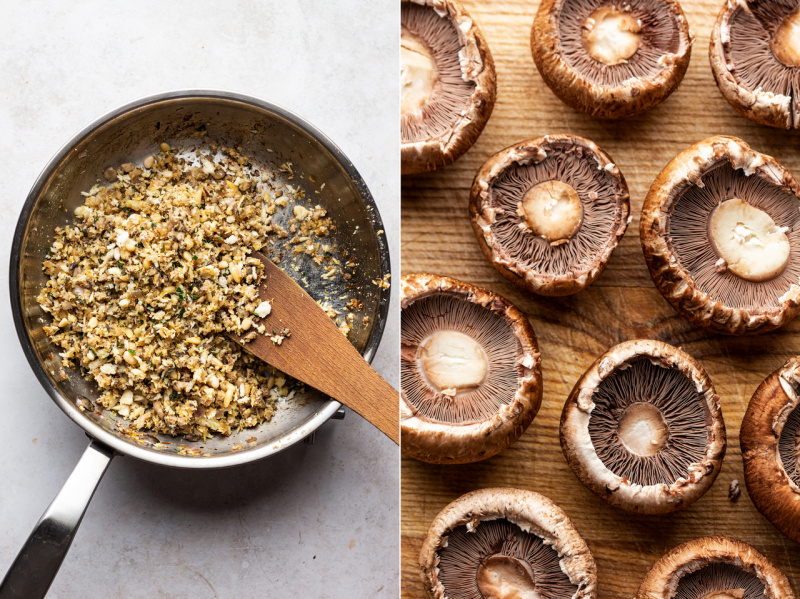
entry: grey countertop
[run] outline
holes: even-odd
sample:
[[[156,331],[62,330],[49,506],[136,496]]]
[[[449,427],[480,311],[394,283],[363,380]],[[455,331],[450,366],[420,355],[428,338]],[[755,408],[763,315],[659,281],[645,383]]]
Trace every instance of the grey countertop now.
[[[0,292],[0,412],[3,416],[0,473],[0,572],[4,573],[42,512],[63,484],[89,440],[47,397],[27,364],[14,333],[7,282],[10,242],[20,207],[39,172],[57,150],[86,124],[124,103],[163,91],[194,88],[221,89],[252,95],[291,109],[321,129],[341,147],[368,182],[383,216],[397,274],[399,269],[399,170],[397,109],[398,7],[396,0],[372,2],[312,0],[195,2],[3,1],[0,28],[0,132],[4,150],[0,165],[0,233],[4,237]],[[298,444],[275,456],[249,465],[218,471],[188,471],[163,468],[123,457],[113,461],[94,498],[48,598],[282,598],[397,597],[399,593],[399,453],[397,447],[352,412],[343,421],[330,421],[317,432],[315,445]],[[398,304],[395,284],[391,314],[374,366],[397,388]]]

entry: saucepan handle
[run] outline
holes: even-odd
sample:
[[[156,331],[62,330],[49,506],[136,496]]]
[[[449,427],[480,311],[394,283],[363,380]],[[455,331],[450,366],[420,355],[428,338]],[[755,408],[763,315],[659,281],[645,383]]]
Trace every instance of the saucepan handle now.
[[[92,441],[62,488],[38,522],[0,584],[0,599],[39,599],[45,596],[54,579],[73,540],[79,525],[93,495],[113,456],[113,451],[97,442]]]

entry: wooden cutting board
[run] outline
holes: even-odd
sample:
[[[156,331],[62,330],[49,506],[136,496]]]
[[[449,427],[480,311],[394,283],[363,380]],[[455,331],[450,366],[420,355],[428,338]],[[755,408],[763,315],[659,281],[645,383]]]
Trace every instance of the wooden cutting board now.
[[[733,535],[755,546],[787,574],[796,592],[800,594],[800,546],[784,538],[754,507],[745,490],[738,434],[748,400],[761,381],[791,356],[800,353],[800,317],[782,330],[753,338],[734,338],[711,335],[681,319],[654,287],[643,258],[638,232],[640,209],[651,182],[673,156],[695,142],[718,133],[739,136],[757,150],[772,155],[796,176],[800,176],[800,134],[762,127],[738,115],[721,96],[713,80],[708,58],[710,32],[721,1],[684,0],[682,4],[695,38],[691,63],[681,86],[669,99],[647,113],[618,122],[601,122],[578,113],[561,103],[540,78],[530,54],[529,34],[539,2],[516,0],[490,2],[463,0],[486,37],[498,70],[498,99],[493,114],[477,144],[459,161],[435,173],[403,178],[402,219],[402,272],[426,271],[447,275],[495,290],[526,312],[535,329],[542,355],[544,390],[542,407],[532,425],[517,442],[497,457],[468,466],[435,466],[402,456],[402,592],[404,599],[426,598],[416,567],[418,553],[430,522],[444,506],[467,491],[490,486],[511,486],[537,491],[551,498],[565,510],[587,542],[598,564],[599,596],[603,599],[631,599],[649,568],[665,551],[693,538],[715,534]],[[635,516],[609,507],[584,488],[569,469],[559,446],[558,425],[563,403],[576,381],[597,357],[617,342],[638,338],[654,338],[679,346],[702,362],[721,397],[728,438],[727,454],[717,481],[703,498],[683,511],[668,516]],[[633,221],[601,277],[588,289],[567,298],[542,298],[526,293],[501,277],[486,261],[477,244],[468,217],[469,187],[480,165],[494,153],[518,141],[560,131],[581,135],[598,143],[620,167],[630,187]],[[740,481],[743,493],[735,504],[728,499],[728,486],[734,478]]]

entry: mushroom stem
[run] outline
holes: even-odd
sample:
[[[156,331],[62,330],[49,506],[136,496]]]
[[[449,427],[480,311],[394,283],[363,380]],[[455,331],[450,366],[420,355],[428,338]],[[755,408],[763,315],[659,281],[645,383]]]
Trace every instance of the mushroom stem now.
[[[707,594],[699,599],[743,599],[745,593],[745,589],[739,588],[740,589],[735,589],[717,590]]]
[[[553,245],[565,243],[575,234],[580,227],[583,219],[583,208],[579,196],[571,186],[559,180],[551,180],[537,184],[527,191],[518,206],[518,214],[523,220],[523,225],[537,235],[542,237]]]
[[[477,585],[484,599],[541,599],[535,588],[533,571],[528,563],[513,557],[502,555],[492,555],[483,560],[478,569],[477,576]]]
[[[599,62],[611,66],[625,62],[636,53],[640,46],[642,37],[640,22],[628,12],[624,12],[614,7],[605,6],[596,10],[587,17],[582,26],[583,43],[590,56]]]
[[[480,344],[470,336],[460,332],[451,330],[440,330],[431,335],[420,344],[418,359],[429,382],[439,391],[446,395],[453,396],[460,392],[477,387],[484,382],[489,367],[486,355]]]
[[[748,281],[761,282],[773,279],[784,271],[789,261],[790,247],[785,228],[778,227],[773,219],[764,211],[738,198],[732,198],[721,203],[712,211],[709,223],[709,239],[718,256],[725,261],[728,270]]]
[[[428,47],[405,27],[401,26],[401,114],[419,113],[422,107],[426,104],[433,94],[438,77],[436,66],[432,55]]]
[[[781,23],[775,32],[771,42],[772,48],[775,55],[784,65],[791,67],[800,66],[800,11],[796,11],[788,15]]]
[[[645,402],[638,402],[628,405],[620,419],[617,432],[621,441],[628,450],[640,456],[655,456],[667,442],[669,435],[669,431],[661,411],[651,403]]]

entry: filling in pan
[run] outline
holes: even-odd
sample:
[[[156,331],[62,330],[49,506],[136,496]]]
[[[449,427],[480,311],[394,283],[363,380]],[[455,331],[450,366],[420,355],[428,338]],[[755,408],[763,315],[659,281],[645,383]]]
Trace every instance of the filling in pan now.
[[[281,372],[251,356],[227,337],[229,332],[250,340],[260,333],[279,345],[291,332],[270,323],[271,302],[258,299],[263,266],[248,254],[252,251],[292,254],[318,271],[307,275],[329,279],[346,275],[327,238],[334,226],[323,207],[308,202],[303,192],[291,183],[294,178],[290,162],[273,172],[259,171],[240,150],[211,143],[202,153],[181,153],[164,142],[157,154],[146,157],[141,165],[126,163],[103,172],[107,182],[83,193],[84,203],[75,209],[75,218],[71,225],[57,228],[43,270],[49,278],[36,300],[53,320],[43,328],[59,352],[63,366],[76,369],[99,387],[98,408],[110,410],[129,421],[133,429],[180,435],[192,441],[218,432],[224,435],[268,421],[279,404],[294,397],[297,385]],[[343,316],[326,307],[346,335],[352,326],[353,313]]]

